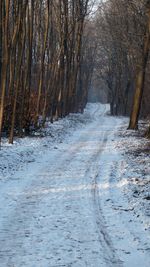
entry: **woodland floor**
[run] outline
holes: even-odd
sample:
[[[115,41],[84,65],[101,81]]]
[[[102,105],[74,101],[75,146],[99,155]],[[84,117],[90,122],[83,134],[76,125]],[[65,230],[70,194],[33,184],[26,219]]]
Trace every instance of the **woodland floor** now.
[[[108,115],[109,106],[100,104],[88,104],[84,114],[72,114],[66,118],[52,124],[47,124],[46,128],[40,131],[30,138],[16,139],[14,145],[7,145],[6,140],[3,140],[0,158],[0,267],[54,267],[58,266],[73,267],[98,267],[103,266],[150,267],[150,156],[150,148],[149,141],[143,137],[140,132],[126,131],[128,119],[122,117],[116,118]]]

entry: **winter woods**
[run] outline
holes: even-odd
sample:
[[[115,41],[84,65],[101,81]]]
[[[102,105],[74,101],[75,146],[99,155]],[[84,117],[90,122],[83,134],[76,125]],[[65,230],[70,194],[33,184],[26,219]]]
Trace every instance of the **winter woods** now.
[[[66,116],[71,112],[82,112],[87,102],[89,88],[93,87],[97,91],[103,91],[105,96],[110,104],[111,115],[130,115],[129,129],[136,129],[138,126],[138,119],[141,113],[145,117],[150,114],[150,94],[149,89],[150,83],[149,76],[150,68],[149,64],[150,20],[150,7],[149,0],[111,0],[103,1],[81,0],[73,1],[75,0],[0,0],[0,139],[3,134],[8,135],[10,143],[13,143],[14,134],[21,136],[29,133],[31,129],[45,125],[46,119],[52,122],[58,118]],[[97,2],[97,11],[88,18],[93,2]]]
[[[150,84],[149,77],[150,68],[149,63],[150,33],[150,1],[144,0],[130,0],[132,1],[124,0],[110,0],[106,1],[101,1],[95,21],[95,27],[98,43],[97,47],[96,68],[95,76],[96,84],[104,84],[104,91],[107,91],[108,100],[110,104],[112,115],[131,115],[130,120],[129,129],[136,129],[138,126],[138,119],[140,114],[145,117],[150,114],[150,92],[149,88]]]
[[[79,0],[75,1],[71,0],[36,0],[1,0],[0,3],[0,139],[3,131],[9,136],[9,142],[13,144],[13,139],[14,133],[21,136],[30,131],[31,127],[35,127],[39,126],[39,122],[44,126],[46,119],[52,120],[66,115],[72,112],[82,111],[87,101],[87,92],[90,81],[87,69],[88,59],[86,56],[88,48],[88,43],[84,41],[84,50],[83,54],[83,41],[84,23],[90,6],[88,0]]]

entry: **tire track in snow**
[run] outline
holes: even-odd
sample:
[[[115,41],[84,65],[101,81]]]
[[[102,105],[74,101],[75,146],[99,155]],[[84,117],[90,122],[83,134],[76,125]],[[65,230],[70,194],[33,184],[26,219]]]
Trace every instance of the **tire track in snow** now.
[[[112,266],[112,265],[116,267],[122,266],[123,262],[119,259],[116,253],[115,248],[107,229],[107,225],[104,213],[102,208],[101,207],[100,197],[99,192],[99,187],[97,179],[98,178],[100,174],[99,165],[100,159],[100,155],[103,151],[104,150],[109,136],[108,132],[104,132],[102,137],[101,135],[102,142],[101,146],[98,150],[96,154],[90,159],[91,162],[95,162],[94,164],[87,169],[86,174],[88,176],[90,172],[93,179],[93,183],[92,187],[91,192],[93,196],[93,203],[95,210],[95,218],[98,229],[99,236],[99,240],[103,248],[103,253],[105,261],[107,266]]]
[[[47,156],[46,163],[38,161],[41,167],[30,176],[31,182],[24,187],[20,192],[12,192],[12,211],[4,219],[1,231],[1,237],[0,242],[5,247],[1,251],[0,257],[1,259],[1,267],[21,267],[39,266],[46,267],[62,266],[71,267],[83,267],[88,266],[92,267],[105,266],[119,266],[119,261],[115,253],[115,251],[105,225],[105,218],[100,205],[97,187],[98,164],[100,155],[104,148],[107,140],[108,132],[100,132],[106,107],[102,111],[97,108],[93,115],[95,121],[77,134],[67,145],[55,151],[51,160],[47,159],[51,152]],[[73,175],[79,176],[79,179],[74,179]],[[66,184],[66,177],[68,177],[68,184]],[[67,175],[68,170],[70,176]]]

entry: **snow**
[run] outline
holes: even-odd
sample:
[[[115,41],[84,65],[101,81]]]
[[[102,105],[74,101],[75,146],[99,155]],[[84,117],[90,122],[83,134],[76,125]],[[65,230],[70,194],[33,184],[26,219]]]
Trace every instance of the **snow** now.
[[[1,160],[0,167],[0,267],[53,267],[57,266],[74,267],[96,267],[103,266],[150,267],[150,237],[149,232],[150,228],[149,187],[150,160],[149,154],[139,150],[148,148],[148,140],[131,132],[126,131],[128,119],[122,117],[116,118],[108,115],[109,105],[95,104],[88,104],[84,114],[72,114],[67,117],[52,124],[47,123],[45,129],[38,132],[32,138],[16,139],[14,145],[7,145],[7,140],[3,140],[0,156]]]

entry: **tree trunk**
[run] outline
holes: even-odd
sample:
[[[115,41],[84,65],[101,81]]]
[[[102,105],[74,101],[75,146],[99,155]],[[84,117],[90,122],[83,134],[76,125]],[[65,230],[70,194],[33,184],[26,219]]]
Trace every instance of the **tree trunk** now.
[[[146,137],[150,139],[150,125],[146,133]]]
[[[145,76],[147,63],[148,59],[150,43],[150,0],[148,0],[146,8],[147,8],[147,20],[148,18],[147,24],[146,33],[144,41],[144,45],[142,63],[137,72],[136,79],[135,88],[135,92],[133,101],[133,105],[128,129],[132,129],[134,130],[138,129],[138,122],[141,106],[142,99],[144,87]]]
[[[3,38],[2,36],[3,42],[3,52],[4,50],[3,57],[2,69],[1,78],[1,93],[0,110],[0,145],[1,143],[2,128],[3,122],[3,116],[4,110],[5,96],[6,88],[7,72],[8,54],[8,30],[9,12],[9,1],[7,1],[5,7],[4,2],[2,8],[5,15],[3,18],[3,23],[2,28]]]
[[[16,116],[17,100],[19,91],[20,79],[21,71],[21,67],[23,56],[25,40],[25,34],[21,31],[23,31],[22,26],[21,24],[21,27],[18,28],[19,33],[20,31],[20,37],[19,35],[20,40],[18,40],[18,57],[16,71],[16,83],[14,88],[15,90],[15,95],[14,99],[13,108],[11,124],[10,134],[9,139],[9,143],[12,144],[13,144],[14,132],[15,120]]]

